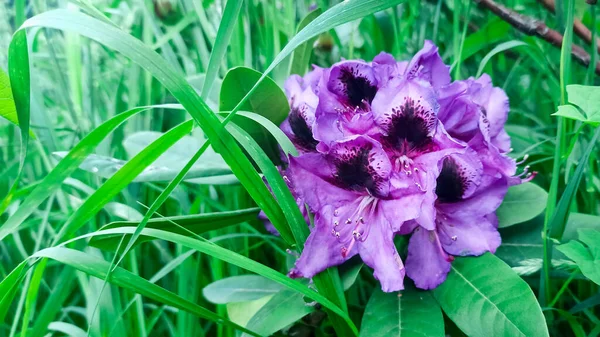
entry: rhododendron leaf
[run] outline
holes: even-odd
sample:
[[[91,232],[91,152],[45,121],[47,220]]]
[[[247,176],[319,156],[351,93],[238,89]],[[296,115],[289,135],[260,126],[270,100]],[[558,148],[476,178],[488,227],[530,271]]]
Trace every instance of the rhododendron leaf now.
[[[507,265],[492,254],[487,253],[479,257],[458,257],[452,264],[451,270],[446,281],[433,291],[434,296],[448,317],[468,336],[502,336],[543,337],[550,336],[540,307],[529,285],[522,279]]]
[[[377,288],[373,293],[367,305],[363,318],[360,337],[382,337],[389,336],[420,337],[424,336],[431,337],[444,337],[444,321],[440,308],[431,295],[429,291],[420,291],[411,286],[408,286],[404,291],[397,293],[384,293]]]
[[[249,329],[265,336],[270,335],[301,319],[301,318],[314,311],[314,307],[306,304],[302,294],[288,289],[283,289],[275,295],[263,306],[255,314],[248,322],[246,326]],[[242,337],[248,337],[248,334],[242,334]]]
[[[256,113],[267,118],[276,125],[280,125],[287,116],[290,108],[286,96],[278,85],[267,76],[258,86],[246,101],[239,109]],[[244,67],[237,67],[228,71],[223,81],[220,94],[219,103],[219,111],[232,111],[238,104],[261,78],[262,74],[252,69]],[[253,120],[238,116],[234,116],[233,121],[251,135],[275,163],[279,163],[279,152],[276,143],[268,131],[259,123]]]
[[[209,302],[217,304],[224,304],[234,302],[241,302],[255,300],[267,296],[274,295],[284,288],[284,286],[260,275],[239,275],[218,280],[205,287],[202,291],[203,295]]]
[[[498,217],[499,227],[501,228],[510,226],[533,219],[545,209],[548,196],[548,193],[540,187],[532,183],[525,183],[525,184],[513,186],[509,188],[502,204],[498,209],[496,213]]]
[[[600,285],[600,231],[597,229],[584,228],[578,230],[578,235],[579,241],[573,240],[565,244],[558,246],[557,249],[577,264],[583,275],[595,283]]]

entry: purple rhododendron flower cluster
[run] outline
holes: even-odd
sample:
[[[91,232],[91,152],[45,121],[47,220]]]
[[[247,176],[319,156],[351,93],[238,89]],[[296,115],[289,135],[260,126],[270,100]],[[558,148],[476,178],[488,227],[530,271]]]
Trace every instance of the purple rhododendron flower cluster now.
[[[509,107],[505,91],[493,86],[488,75],[452,82],[448,67],[443,62],[435,45],[428,41],[410,61],[397,62],[390,54],[381,53],[369,63],[358,60],[341,61],[330,68],[315,68],[303,77],[292,75],[284,85],[291,105],[290,115],[281,127],[300,151],[299,157],[291,157],[284,173],[301,208],[306,204],[314,215],[314,224],[303,251],[289,275],[309,278],[331,266],[340,264],[357,254],[374,270],[374,277],[379,280],[383,291],[389,292],[402,290],[405,273],[421,289],[433,289],[444,281],[455,256],[475,256],[494,251],[501,243],[495,212],[500,205],[508,188],[532,177],[527,171],[516,177],[517,163],[506,155],[510,148],[510,139],[504,129]],[[395,235],[410,235],[407,258],[404,264],[394,244]]]

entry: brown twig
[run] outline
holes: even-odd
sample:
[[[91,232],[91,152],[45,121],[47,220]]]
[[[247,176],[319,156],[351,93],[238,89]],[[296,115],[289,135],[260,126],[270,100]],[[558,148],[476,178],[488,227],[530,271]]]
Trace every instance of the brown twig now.
[[[563,37],[561,33],[551,29],[543,22],[516,12],[501,5],[492,0],[473,0],[492,12],[506,22],[520,31],[528,35],[539,37],[553,45],[561,49],[562,45]],[[587,67],[589,65],[591,58],[589,54],[582,48],[574,44],[572,46],[572,56],[577,62]],[[600,62],[597,62],[595,68],[596,74],[600,75]]]
[[[575,18],[573,26],[575,34],[577,34],[580,38],[586,42],[591,45],[592,41],[592,33],[579,19]],[[555,13],[555,0],[538,0],[543,6],[551,12]],[[599,54],[600,52],[600,38],[596,38],[596,44]]]

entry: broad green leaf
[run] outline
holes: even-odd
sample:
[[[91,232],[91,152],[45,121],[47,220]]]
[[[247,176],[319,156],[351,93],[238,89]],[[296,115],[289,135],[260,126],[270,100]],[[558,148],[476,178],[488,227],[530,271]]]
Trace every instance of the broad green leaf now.
[[[548,197],[548,193],[539,186],[529,182],[524,184],[513,186],[509,188],[500,207],[496,211],[500,228],[510,226],[530,220],[537,216],[545,209]]]
[[[246,326],[249,329],[263,335],[270,335],[296,322],[308,314],[314,311],[314,307],[307,304],[304,300],[302,294],[289,289],[283,289],[275,295],[263,306],[255,314],[248,322]],[[242,337],[247,337],[247,334],[243,334]]]
[[[308,68],[310,59],[312,53],[314,41],[318,38],[315,36],[297,47],[292,56],[291,66],[290,70],[290,74],[297,74],[303,76]],[[322,13],[322,9],[318,8],[306,15],[303,20],[299,23],[298,27],[298,31],[300,31]]]
[[[201,234],[211,230],[218,229],[256,219],[259,209],[257,208],[251,208],[240,210],[179,216],[165,217],[160,217],[148,220],[147,228],[158,229],[190,236],[189,231],[197,234]],[[123,235],[116,235],[114,236],[109,236],[93,237],[89,243],[92,246],[107,250],[115,251]],[[108,224],[102,227],[101,230],[128,226],[129,227],[137,227],[140,222],[132,222],[121,221]],[[142,236],[137,240],[137,244],[151,240],[154,238]]]
[[[242,302],[260,299],[262,297],[274,295],[284,288],[281,284],[275,282],[267,278],[257,275],[239,275],[218,280],[206,286],[202,291],[205,298],[210,302],[217,304],[224,304],[234,302]]]
[[[568,102],[580,108],[585,115],[585,122],[600,123],[600,107],[597,105],[600,100],[600,86],[587,86],[574,84],[567,86]]]
[[[600,231],[596,229],[584,229],[578,229],[579,241],[573,240],[565,244],[558,246],[557,249],[567,256],[567,257],[575,262],[581,271],[583,275],[595,283],[600,285]]]
[[[112,273],[108,282],[115,285],[163,303],[188,312],[208,320],[221,324],[227,325],[255,336],[259,335],[224,318],[202,307],[179,296],[144,279],[118,266]],[[110,268],[110,263],[100,258],[76,250],[59,247],[53,247],[36,252],[32,257],[49,258],[64,264],[75,268],[91,276],[101,279],[105,279],[107,272]]]
[[[6,119],[12,123],[18,126],[18,119],[16,110],[9,79],[8,75],[0,68],[0,116]]]
[[[62,333],[70,337],[87,337],[87,332],[73,324],[62,322],[53,322],[48,325],[48,330],[57,332]]]
[[[407,285],[406,289],[400,292],[389,293],[385,293],[378,289],[373,292],[366,307],[362,321],[360,337],[383,337],[392,336],[415,337],[444,337],[444,322],[441,310],[439,306],[428,291],[421,291],[416,289],[412,286]]]
[[[511,267],[520,266],[522,261],[536,259],[542,259],[543,253],[542,230],[543,232],[543,214],[533,219],[520,224],[521,225],[502,228],[499,230],[503,241],[496,251],[496,256],[500,258]]]
[[[286,97],[284,93],[274,81],[267,77],[260,83],[244,104],[242,104],[238,109],[256,113],[272,121],[275,125],[279,125],[284,121],[288,114],[290,108]],[[228,71],[223,81],[220,94],[219,107],[219,111],[230,111],[234,109],[258,81],[261,77],[261,73],[249,68],[241,67],[237,67]],[[245,118],[234,116],[233,121],[251,135],[275,163],[279,163],[279,152],[276,144],[270,136],[268,131],[258,123],[252,120]]]
[[[248,322],[273,296],[274,295],[270,295],[255,300],[243,302],[231,302],[226,304],[227,311],[229,319],[234,322],[242,326],[247,326]]]
[[[554,113],[553,116],[558,116],[585,122],[587,121],[586,117],[577,109],[577,107],[570,105],[559,105],[558,108],[557,112]]]
[[[192,157],[194,152],[198,151],[202,146],[206,140],[191,136],[185,136],[177,142],[160,156],[156,160],[153,165],[161,167],[165,167],[173,171],[179,172]],[[201,157],[192,167],[189,174],[196,171],[203,172],[201,171],[212,172],[231,173],[231,170],[219,154],[216,153],[210,145],[204,152]],[[130,135],[123,141],[123,145],[129,156],[133,157],[161,136],[163,133],[151,131],[142,131]]]
[[[451,270],[445,282],[432,291],[434,296],[448,317],[466,334],[471,337],[488,336],[505,336],[540,337],[549,336],[545,320],[538,302],[528,284],[523,280],[506,264],[490,253],[477,257],[457,257],[452,264]]]
[[[339,270],[340,278],[342,282],[344,291],[347,291],[355,282],[358,276],[360,271],[364,265],[361,259],[353,258],[343,264],[338,268]]]

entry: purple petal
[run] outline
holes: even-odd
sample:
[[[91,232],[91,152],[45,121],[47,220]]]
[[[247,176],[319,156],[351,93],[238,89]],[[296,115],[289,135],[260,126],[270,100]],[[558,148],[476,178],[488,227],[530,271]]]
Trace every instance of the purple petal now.
[[[444,281],[451,267],[448,257],[442,249],[440,242],[435,231],[428,231],[421,228],[416,228],[409,241],[408,250],[408,256],[406,262],[406,273],[415,283],[417,287],[426,290],[435,288]]]
[[[329,267],[341,264],[357,253],[357,249],[348,246],[348,242],[352,239],[351,226],[333,226],[333,207],[327,206],[319,212],[315,214],[315,225],[305,244],[304,249],[300,257],[296,262],[295,267],[290,271],[289,276],[294,278],[301,277],[310,278]],[[341,208],[344,213],[352,211],[348,208],[354,204],[347,204],[349,205]]]
[[[497,229],[497,217],[492,213],[487,216],[473,217],[463,216],[459,217],[447,216],[441,216],[440,224],[438,230],[439,237],[443,247],[446,252],[452,255],[459,256],[477,256],[489,251],[494,253],[501,242],[500,234]]]
[[[379,197],[385,197],[389,192],[389,178],[392,167],[387,155],[383,150],[381,144],[371,138],[364,136],[354,136],[332,145],[328,156],[332,161],[336,171],[334,175],[336,185],[343,188],[361,193],[367,193]]]
[[[357,198],[356,193],[346,190],[335,185],[331,181],[336,168],[326,160],[324,155],[316,153],[308,153],[297,157],[290,157],[289,175],[293,177],[294,183],[294,192],[313,210],[319,210],[324,207],[329,205],[335,207],[351,202]]]
[[[465,154],[452,154],[444,159],[442,169],[438,177],[435,191],[439,202],[443,203],[456,202],[470,197],[477,189],[481,183],[481,178],[483,171],[483,164],[478,160],[476,152],[469,149]]]
[[[433,42],[426,40],[422,49],[413,57],[405,71],[405,76],[410,79],[415,78],[424,80],[430,83],[433,87],[437,89],[450,83],[451,79],[449,71],[449,66],[445,65],[438,53],[438,49]]]
[[[327,83],[327,88],[341,99],[346,104],[350,107],[365,107],[369,105],[377,92],[377,82],[371,66],[361,61],[343,61],[336,64],[332,67],[329,75],[329,79]]]
[[[367,265],[374,269],[374,278],[380,281],[383,292],[392,292],[404,289],[403,282],[405,274],[404,266],[393,242],[393,233],[386,220],[378,221],[374,219],[368,225],[369,227],[366,239],[358,244],[360,256]]]
[[[435,98],[435,94],[431,89],[410,81],[403,81],[397,86],[389,86],[380,90],[373,101],[372,107],[375,123],[381,127],[384,132],[383,141],[387,147],[394,149],[398,154],[409,154],[416,151],[420,151],[429,146],[436,128],[437,120],[436,116],[438,107]]]

